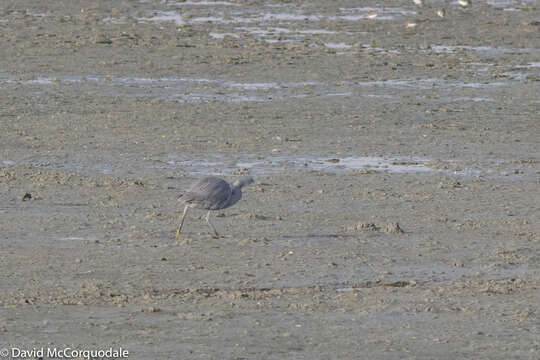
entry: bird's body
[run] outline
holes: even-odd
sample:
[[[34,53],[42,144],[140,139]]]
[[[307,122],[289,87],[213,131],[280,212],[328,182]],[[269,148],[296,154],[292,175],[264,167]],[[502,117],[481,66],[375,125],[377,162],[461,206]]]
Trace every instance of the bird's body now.
[[[188,208],[195,208],[209,210],[206,219],[207,222],[212,229],[217,238],[219,235],[209,220],[210,211],[224,209],[233,205],[241,199],[242,195],[242,187],[253,183],[253,178],[249,177],[243,177],[235,181],[231,187],[224,179],[216,177],[205,177],[192,185],[178,200],[185,205],[184,211],[176,236],[178,240],[181,230]]]
[[[209,210],[216,210],[228,207],[232,194],[232,190],[229,184],[225,180],[215,177],[205,177],[198,182],[193,184],[178,200],[190,207]]]

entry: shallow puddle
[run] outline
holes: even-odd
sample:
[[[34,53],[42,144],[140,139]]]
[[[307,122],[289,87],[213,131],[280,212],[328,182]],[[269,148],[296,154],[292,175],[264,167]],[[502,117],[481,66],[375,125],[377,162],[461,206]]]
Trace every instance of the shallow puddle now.
[[[144,16],[131,15],[134,20],[146,22],[153,22],[174,21],[177,25],[206,23],[219,24],[243,24],[250,23],[262,25],[274,23],[284,23],[288,24],[295,23],[330,21],[367,21],[394,20],[416,15],[416,11],[393,7],[384,8],[360,7],[340,8],[338,14],[332,13],[312,13],[308,2],[301,7],[293,4],[268,4],[264,5],[270,12],[253,12],[249,7],[239,7],[239,4],[223,1],[187,1],[185,2],[169,2],[164,5],[170,8],[175,6],[178,10],[155,10],[147,11]],[[184,19],[181,12],[189,12],[189,18]],[[113,18],[108,18],[104,21],[117,21]],[[195,9],[195,11],[190,11],[186,8]]]
[[[144,17],[134,17],[136,20],[143,21],[164,22],[171,21],[179,25],[184,25],[185,23],[182,17],[178,12],[174,11],[153,11],[152,16]]]
[[[506,54],[527,53],[535,53],[539,51],[538,49],[526,48],[511,48],[503,47],[481,46],[464,46],[442,45],[431,45],[429,49],[424,50],[424,52],[445,53],[453,53],[461,51],[470,51],[478,53],[480,55],[484,55],[489,56]]]
[[[400,90],[407,90],[420,92],[436,90],[450,92],[444,96],[461,101],[491,101],[493,95],[489,92],[499,87],[511,85],[511,81],[525,81],[529,74],[521,71],[511,71],[506,73],[507,81],[468,82],[435,78],[413,79],[393,79],[373,81],[339,81],[324,83],[311,79],[295,82],[259,81],[243,82],[219,79],[176,77],[149,78],[124,76],[114,77],[89,75],[69,76],[43,76],[31,79],[18,79],[11,76],[0,76],[0,87],[6,88],[10,86],[25,85],[35,88],[37,94],[45,87],[69,87],[73,93],[87,93],[89,89],[100,92],[104,96],[136,97],[185,102],[257,102],[282,101],[294,98],[333,97],[389,98],[398,97],[410,97],[411,93]],[[458,89],[477,89],[475,96],[457,96]],[[327,43],[326,45],[337,49],[348,47],[343,43]],[[424,101],[437,101],[428,97]],[[529,69],[539,69],[532,64]],[[485,90],[486,95],[478,91]],[[373,88],[366,93],[366,88]]]
[[[245,155],[235,160],[226,160],[217,155],[211,160],[200,160],[180,158],[170,154],[163,167],[171,169],[181,169],[191,174],[222,175],[235,175],[246,173],[253,175],[263,175],[274,173],[290,171],[311,171],[331,173],[343,173],[350,172],[373,173],[379,172],[390,173],[417,173],[440,172],[457,175],[472,175],[477,172],[470,169],[453,170],[431,167],[429,159],[414,157],[400,157],[350,156],[338,158],[325,157],[289,156],[277,156],[265,157],[250,155]]]
[[[124,155],[122,159],[104,158],[89,160],[81,156],[47,157],[43,156],[23,159],[0,159],[4,165],[9,166],[27,164],[41,168],[95,174],[122,176],[126,174],[136,174],[140,176],[149,171],[155,172],[155,169],[177,171],[192,175],[207,175],[224,176],[248,174],[253,175],[264,175],[294,171],[301,172],[344,173],[379,173],[398,174],[431,173],[438,172],[453,176],[472,176],[484,174],[496,174],[490,169],[470,169],[456,165],[456,161],[448,161],[432,160],[423,157],[383,156],[343,156],[339,157],[278,155],[272,156],[263,156],[251,154],[242,154],[234,158],[227,158],[221,155],[191,156],[185,156],[170,154],[163,157],[142,157],[134,155]],[[523,171],[520,176],[526,175]]]

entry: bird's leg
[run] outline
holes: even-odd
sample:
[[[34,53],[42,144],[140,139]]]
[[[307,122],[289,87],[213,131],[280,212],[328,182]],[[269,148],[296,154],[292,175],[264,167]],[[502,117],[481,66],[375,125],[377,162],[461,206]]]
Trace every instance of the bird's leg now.
[[[180,223],[177,229],[176,236],[176,240],[178,240],[180,236],[181,231],[184,221],[185,218],[189,207],[186,205],[184,209],[184,211],[180,221]]]
[[[206,221],[211,228],[214,233],[214,238],[219,238],[219,235],[216,230],[214,226],[211,224],[209,219],[211,211],[210,213],[210,210],[207,214],[206,219],[205,217]]]

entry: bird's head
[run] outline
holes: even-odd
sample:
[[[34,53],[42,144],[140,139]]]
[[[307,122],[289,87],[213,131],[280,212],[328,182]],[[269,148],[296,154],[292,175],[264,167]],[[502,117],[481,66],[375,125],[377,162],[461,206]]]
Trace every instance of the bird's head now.
[[[242,186],[247,186],[253,183],[254,183],[254,179],[250,176],[246,176],[238,179],[233,183],[233,187],[240,188],[244,187]]]

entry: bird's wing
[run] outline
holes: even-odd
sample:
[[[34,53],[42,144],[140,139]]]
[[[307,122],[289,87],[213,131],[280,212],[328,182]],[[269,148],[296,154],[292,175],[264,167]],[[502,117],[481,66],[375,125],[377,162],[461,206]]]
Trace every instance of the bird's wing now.
[[[212,177],[206,177],[191,186],[179,199],[181,202],[192,204],[194,207],[212,210],[221,209],[227,204],[231,196],[232,191],[228,183],[220,178]]]

